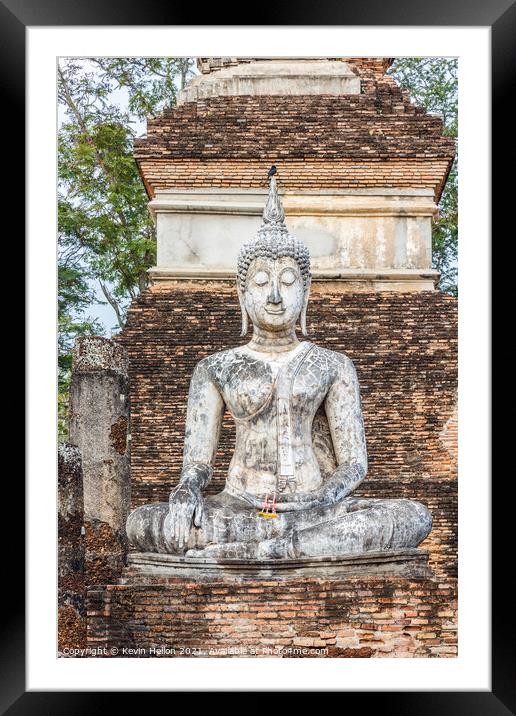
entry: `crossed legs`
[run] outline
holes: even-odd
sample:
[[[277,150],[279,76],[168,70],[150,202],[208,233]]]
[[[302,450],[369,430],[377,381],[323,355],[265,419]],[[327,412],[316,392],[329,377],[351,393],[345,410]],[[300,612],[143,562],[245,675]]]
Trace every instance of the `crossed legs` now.
[[[223,492],[206,498],[203,522],[201,528],[192,528],[188,541],[181,553],[191,557],[229,559],[274,559],[316,556],[334,556],[372,551],[385,551],[417,546],[430,532],[433,523],[428,509],[422,503],[401,499],[373,499],[349,497],[332,506],[278,514],[277,519],[264,519],[258,515],[256,509]],[[137,508],[128,518],[127,530],[130,543],[140,551],[153,552],[178,553],[171,541],[168,520],[168,503],[158,503]]]

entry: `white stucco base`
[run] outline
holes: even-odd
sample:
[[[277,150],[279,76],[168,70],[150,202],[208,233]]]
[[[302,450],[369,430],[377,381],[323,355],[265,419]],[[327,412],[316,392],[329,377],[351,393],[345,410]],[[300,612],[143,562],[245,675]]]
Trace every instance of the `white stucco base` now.
[[[438,210],[430,189],[348,189],[337,190],[287,192],[282,194],[287,224],[291,232],[306,243],[311,253],[313,275],[315,280],[348,282],[353,290],[433,290],[438,275],[431,267],[431,223]],[[157,265],[148,271],[153,282],[164,282],[185,278],[226,279],[235,275],[237,256],[241,244],[258,230],[267,193],[265,188],[261,190],[237,189],[207,189],[158,191],[149,208],[157,226]]]

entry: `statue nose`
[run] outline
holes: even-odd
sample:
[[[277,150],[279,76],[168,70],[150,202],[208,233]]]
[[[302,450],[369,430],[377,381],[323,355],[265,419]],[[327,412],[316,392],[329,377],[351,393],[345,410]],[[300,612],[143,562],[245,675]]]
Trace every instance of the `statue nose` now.
[[[267,301],[274,304],[278,304],[282,303],[282,297],[279,288],[278,281],[275,279],[273,279],[272,284],[271,291],[268,297]]]

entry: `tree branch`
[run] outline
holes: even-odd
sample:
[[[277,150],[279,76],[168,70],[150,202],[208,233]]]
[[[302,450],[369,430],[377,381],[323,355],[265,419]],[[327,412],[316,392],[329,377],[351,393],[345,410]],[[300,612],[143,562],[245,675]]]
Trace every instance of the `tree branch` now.
[[[99,277],[99,283],[102,291],[106,299],[111,306],[115,312],[120,329],[124,329],[124,323],[120,308],[118,303],[109,291],[107,287]]]

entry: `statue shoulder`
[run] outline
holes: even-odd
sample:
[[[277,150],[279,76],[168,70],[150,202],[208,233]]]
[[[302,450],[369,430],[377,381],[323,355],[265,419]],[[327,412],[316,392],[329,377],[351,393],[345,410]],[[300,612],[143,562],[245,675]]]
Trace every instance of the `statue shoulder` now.
[[[206,373],[210,379],[217,383],[221,383],[221,378],[224,372],[233,365],[237,354],[235,348],[231,348],[220,351],[202,358],[195,366],[195,371],[201,373]]]
[[[356,376],[356,370],[352,359],[345,353],[328,349],[317,345],[318,344],[311,344],[316,347],[312,352],[317,361],[325,365],[330,373],[335,377],[339,376],[343,377],[347,376],[353,378]]]

